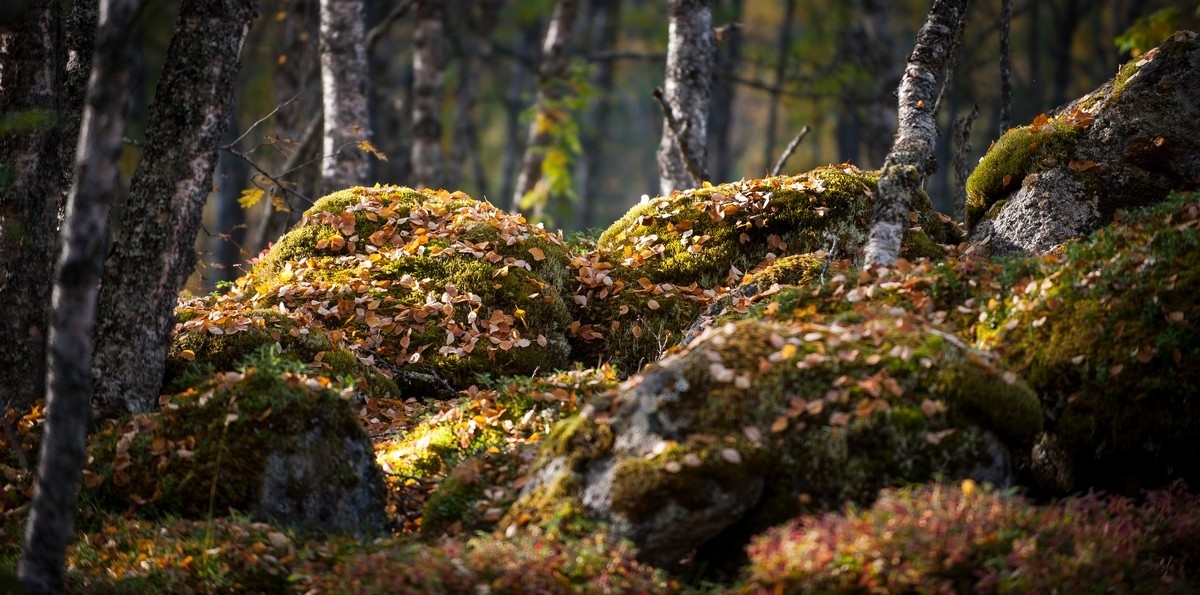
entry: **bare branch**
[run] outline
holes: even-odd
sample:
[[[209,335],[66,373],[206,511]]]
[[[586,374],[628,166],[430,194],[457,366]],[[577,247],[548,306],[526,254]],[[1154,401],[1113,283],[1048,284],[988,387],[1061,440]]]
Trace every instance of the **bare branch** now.
[[[297,95],[279,104],[267,114],[252,124],[239,136],[235,140],[220,148],[227,149],[235,146],[251,132],[256,127],[271,117],[284,107],[294,102],[299,98],[299,93]]]
[[[801,130],[788,144],[771,170],[771,176],[779,176],[787,161],[795,151],[799,144],[810,131],[810,127],[806,124]]]
[[[368,32],[365,38],[365,45],[368,53],[372,51],[374,47],[395,21],[401,18],[410,7],[415,4],[415,0],[404,0],[396,6],[374,27]]]
[[[967,168],[966,157],[972,148],[969,141],[972,124],[980,112],[976,103],[969,114],[956,118],[954,124],[954,139],[956,143],[952,164],[955,177],[955,196],[954,215],[955,221],[965,222],[966,218],[965,212]]]

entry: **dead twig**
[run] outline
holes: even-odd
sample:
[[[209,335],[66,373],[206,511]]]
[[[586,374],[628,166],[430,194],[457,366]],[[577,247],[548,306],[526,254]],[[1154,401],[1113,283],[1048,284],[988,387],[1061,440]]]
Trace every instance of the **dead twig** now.
[[[810,127],[806,124],[797,135],[791,140],[774,165],[770,173],[771,176],[779,176],[783,168],[787,161],[795,151],[799,144],[810,131]]]

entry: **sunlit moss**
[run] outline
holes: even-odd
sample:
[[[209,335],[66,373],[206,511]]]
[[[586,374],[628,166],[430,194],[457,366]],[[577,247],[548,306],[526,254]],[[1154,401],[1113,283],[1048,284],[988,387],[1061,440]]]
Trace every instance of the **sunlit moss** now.
[[[1009,130],[994,143],[971,174],[966,183],[967,199],[967,229],[973,228],[993,205],[1020,187],[1022,181],[1034,166],[1045,159],[1063,163],[1069,157],[1080,134],[1080,127],[1059,118],[1048,120],[1041,117],[1043,121]]]

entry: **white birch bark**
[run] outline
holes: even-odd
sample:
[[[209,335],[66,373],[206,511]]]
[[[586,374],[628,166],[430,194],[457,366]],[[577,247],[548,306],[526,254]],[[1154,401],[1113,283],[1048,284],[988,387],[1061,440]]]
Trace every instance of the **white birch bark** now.
[[[696,164],[705,164],[707,160],[707,117],[712,85],[712,75],[715,56],[715,41],[712,25],[711,2],[707,0],[670,0],[668,6],[670,20],[664,98],[679,126],[680,138],[676,141],[675,132],[664,117],[663,134],[657,154],[660,174],[660,192],[665,196],[675,190],[696,187],[700,182],[690,171],[680,150],[680,144]]]
[[[369,155],[356,147],[358,141],[371,138],[367,93],[368,77],[363,0],[321,0],[319,29],[322,99],[324,115],[323,159],[321,169],[322,192],[327,193],[348,187],[367,183],[370,176]]]
[[[898,133],[886,160],[879,180],[871,229],[865,252],[865,264],[892,265],[898,257],[902,238],[907,225],[913,196],[920,191],[925,180],[936,167],[936,159],[934,151],[937,129],[934,110],[938,94],[938,76],[947,62],[961,32],[960,22],[965,14],[967,0],[934,0],[925,23],[918,33],[913,51],[910,55],[898,89]]]

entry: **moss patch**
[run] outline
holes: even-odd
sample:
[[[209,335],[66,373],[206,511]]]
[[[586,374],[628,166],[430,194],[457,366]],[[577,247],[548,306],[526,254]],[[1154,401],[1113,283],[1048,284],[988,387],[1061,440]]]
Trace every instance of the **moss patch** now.
[[[1064,118],[1047,118],[1043,115],[1029,125],[1018,127],[1008,131],[993,144],[967,180],[967,229],[973,228],[993,205],[1020,187],[1022,180],[1042,162],[1049,161],[1062,165],[1070,157],[1080,133],[1080,127]]]

